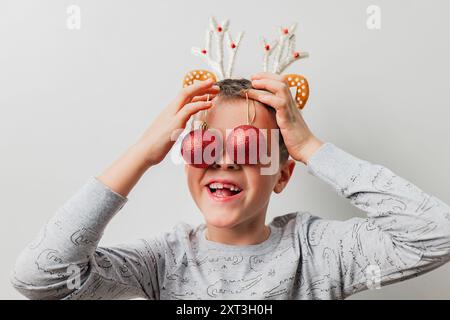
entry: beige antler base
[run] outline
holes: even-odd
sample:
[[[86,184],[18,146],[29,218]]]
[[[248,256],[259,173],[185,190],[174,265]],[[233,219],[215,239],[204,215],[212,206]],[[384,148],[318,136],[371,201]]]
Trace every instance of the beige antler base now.
[[[296,87],[296,91],[295,100],[299,109],[303,109],[305,106],[309,96],[309,88],[308,81],[303,76],[296,74],[287,74],[283,75],[285,79],[285,80],[291,89],[291,87]]]
[[[195,80],[202,81],[204,81],[211,78],[212,79],[216,82],[217,82],[217,78],[215,74],[207,70],[203,70],[199,69],[197,70],[193,70],[187,73],[184,78],[183,83],[183,87],[185,87],[193,84]]]

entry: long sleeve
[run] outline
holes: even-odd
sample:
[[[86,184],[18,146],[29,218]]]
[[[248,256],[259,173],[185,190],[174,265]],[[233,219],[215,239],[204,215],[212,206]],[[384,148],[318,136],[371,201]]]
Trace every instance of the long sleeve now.
[[[137,297],[158,298],[158,287],[156,255],[160,244],[155,238],[140,240],[128,244],[105,248],[98,247],[98,243],[106,226],[113,216],[124,206],[128,199],[108,188],[95,178],[91,177],[84,186],[63,205],[41,230],[37,238],[23,250],[16,262],[11,281],[14,287],[25,296],[32,299],[121,299]]]
[[[328,141],[315,152],[307,164],[308,172],[332,186],[340,196],[347,198],[351,204],[362,210],[367,214],[366,218],[355,217],[346,221],[328,220],[313,216],[306,222],[300,222],[300,236],[305,244],[306,260],[312,263],[312,269],[317,270],[315,287],[310,290],[325,290],[320,284],[325,276],[335,285],[336,298],[343,298],[377,284],[384,285],[407,279],[439,267],[450,260],[450,207],[439,199],[426,193],[410,182],[400,177],[387,168],[358,158],[348,153]]]

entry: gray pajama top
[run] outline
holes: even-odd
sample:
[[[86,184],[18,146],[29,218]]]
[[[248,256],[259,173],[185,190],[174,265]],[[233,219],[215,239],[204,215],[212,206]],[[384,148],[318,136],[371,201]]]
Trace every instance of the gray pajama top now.
[[[441,266],[450,259],[450,209],[448,205],[382,166],[357,158],[328,141],[314,153],[307,164],[307,172],[322,180],[353,205],[364,211],[368,217],[357,217],[344,221],[324,219],[305,211],[290,213],[275,218],[269,223],[271,233],[268,239],[257,245],[237,246],[218,243],[205,239],[205,225],[192,226],[181,222],[170,231],[116,246],[105,247],[97,246],[107,224],[129,199],[111,190],[94,177],[90,177],[76,193],[61,206],[36,237],[22,252],[16,262],[11,281],[15,288],[30,299],[124,299],[140,297],[148,299],[343,299],[359,291],[407,279]]]

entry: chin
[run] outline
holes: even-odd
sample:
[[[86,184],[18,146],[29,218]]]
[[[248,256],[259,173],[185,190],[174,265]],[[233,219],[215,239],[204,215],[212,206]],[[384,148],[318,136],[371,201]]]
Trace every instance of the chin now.
[[[208,213],[203,212],[203,214],[206,224],[209,225],[213,226],[217,228],[231,228],[237,225],[241,220],[241,216],[237,213],[229,212],[225,212],[222,210],[216,210],[212,209],[207,211]]]

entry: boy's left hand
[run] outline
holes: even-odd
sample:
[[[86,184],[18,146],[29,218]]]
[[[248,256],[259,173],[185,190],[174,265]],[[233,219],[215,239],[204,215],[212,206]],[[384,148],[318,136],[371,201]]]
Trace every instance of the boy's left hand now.
[[[276,110],[276,120],[279,127],[290,156],[294,159],[302,162],[306,165],[309,158],[323,143],[313,135],[303,118],[301,112],[293,98],[289,87],[282,75],[265,72],[254,74],[251,79],[253,88],[247,91],[250,98],[272,107]]]

